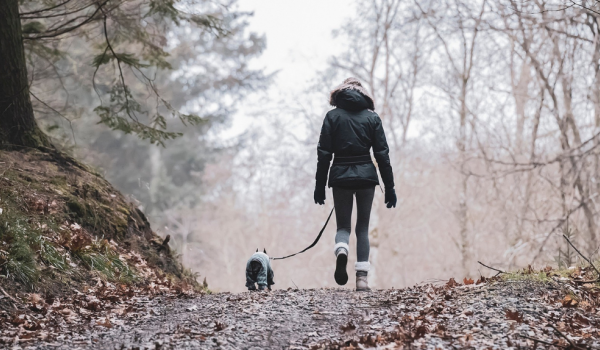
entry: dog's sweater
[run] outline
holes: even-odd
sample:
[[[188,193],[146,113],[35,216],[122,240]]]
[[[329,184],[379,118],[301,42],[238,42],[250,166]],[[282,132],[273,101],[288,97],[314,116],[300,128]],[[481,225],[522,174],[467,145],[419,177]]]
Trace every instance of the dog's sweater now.
[[[267,254],[260,252],[255,252],[252,256],[247,262],[246,271],[246,287],[250,288],[254,287],[255,282],[260,286],[269,286],[274,284],[274,273],[272,269],[270,264],[270,260]],[[262,267],[255,280],[253,279],[251,267],[251,261],[256,261],[260,263]]]

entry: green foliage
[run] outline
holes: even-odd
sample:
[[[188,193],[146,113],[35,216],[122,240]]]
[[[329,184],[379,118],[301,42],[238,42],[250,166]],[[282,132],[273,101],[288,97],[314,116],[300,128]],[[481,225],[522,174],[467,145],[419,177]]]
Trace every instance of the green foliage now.
[[[251,14],[235,11],[235,0],[226,7],[218,3],[190,0],[166,1],[141,0],[136,12],[128,12],[127,6],[116,6],[109,15],[107,26],[108,40],[120,60],[122,53],[133,55],[121,61],[117,60],[107,44],[101,22],[56,40],[25,40],[31,66],[37,69],[32,89],[35,94],[72,120],[77,143],[77,156],[99,168],[116,187],[132,195],[157,224],[168,208],[191,208],[201,201],[203,173],[206,164],[225,154],[229,149],[210,142],[205,136],[212,129],[227,123],[241,100],[249,93],[267,87],[268,79],[261,70],[249,69],[249,61],[262,54],[265,47],[265,38],[247,30]],[[44,126],[52,125],[53,141],[63,140],[62,148],[73,145],[70,126],[63,118],[49,111],[40,121]],[[192,3],[194,14],[179,12],[177,21],[170,17],[176,9],[188,8]],[[37,10],[42,4],[33,2],[21,8],[23,12]],[[48,110],[34,100],[36,110]],[[52,49],[65,54],[52,57]],[[39,67],[49,67],[42,76]],[[123,75],[122,80],[118,66],[119,61]],[[169,147],[156,147],[150,143]],[[144,66],[135,67],[138,62]]]
[[[38,21],[27,22],[22,28],[22,33],[27,34],[42,33],[45,29],[45,25]]]
[[[140,122],[140,118],[148,114],[134,98],[127,86],[116,84],[112,89],[110,95],[110,106],[98,106],[94,110],[100,119],[100,123],[104,124],[114,130],[119,130],[127,134],[133,133],[139,136],[143,140],[149,140],[151,144],[158,144],[165,147],[165,142],[170,139],[175,139],[184,133],[167,131],[167,123],[165,117],[158,113],[153,116],[150,125]],[[203,120],[199,116],[192,114],[187,114],[179,113],[176,109],[172,108],[170,104],[163,100],[163,103],[167,110],[171,112],[172,116],[179,119],[185,125],[199,125]]]
[[[36,240],[38,233],[32,230],[24,219],[19,217],[11,210],[5,210],[0,217],[0,246],[2,250],[4,261],[0,260],[0,273],[13,280],[28,286],[32,286],[36,283],[39,276],[39,272],[35,257],[35,253],[32,248],[30,243]]]
[[[108,48],[103,49],[103,53],[98,55],[94,57],[92,62],[92,66],[97,68],[98,67],[104,64],[105,64],[109,63],[112,58],[114,58],[114,57],[107,53]]]
[[[70,251],[62,247],[48,238],[51,233],[60,231],[50,217],[41,219],[28,217],[20,212],[17,205],[9,201],[4,197],[0,205],[3,209],[0,215],[0,274],[31,289],[39,282],[41,270],[46,266],[69,274],[73,269],[69,263],[69,257],[78,259],[90,270],[99,271],[107,280],[131,283],[137,280],[135,272],[107,245],[96,239],[88,246]]]
[[[521,271],[512,272],[508,272],[501,275],[501,278],[506,281],[531,281],[544,282],[548,282],[552,281],[545,272],[541,271],[534,272],[530,273],[526,273]]]
[[[179,24],[180,14],[178,10],[174,7],[175,0],[151,0],[149,3],[149,10],[144,17],[160,16],[168,18],[174,22],[174,23]]]
[[[138,277],[128,264],[120,259],[118,254],[114,252],[111,248],[97,239],[95,239],[90,246],[73,253],[91,270],[99,271],[106,279],[113,281],[118,281],[122,283],[131,283],[137,281]]]
[[[65,255],[58,250],[53,243],[49,242],[45,237],[39,235],[39,248],[40,256],[43,262],[48,266],[50,266],[60,271],[66,271],[69,267],[68,261],[66,260]]]
[[[198,28],[202,34],[210,33],[214,36],[231,32],[226,20],[230,11],[218,4],[205,3],[192,0],[140,0],[134,6],[84,0],[80,5],[68,10],[51,1],[42,3],[32,1],[20,2],[27,58],[32,67],[43,67],[46,71],[42,76],[46,79],[52,78],[60,84],[68,100],[71,93],[64,86],[66,76],[80,78],[81,65],[73,57],[78,48],[88,46],[91,52],[99,50],[88,62],[94,72],[86,76],[91,80],[100,103],[95,110],[100,122],[112,129],[139,136],[143,140],[162,145],[167,141],[181,136],[182,132],[168,130],[166,115],[170,114],[186,126],[198,124],[203,120],[193,113],[181,113],[162,97],[155,80],[158,71],[172,69],[173,65],[167,60],[169,44],[167,38],[177,27]],[[194,8],[194,13],[178,10],[183,6]],[[109,95],[110,104],[104,104],[106,95]],[[49,132],[58,133],[57,128],[48,128]],[[91,12],[98,15],[84,20]],[[61,56],[61,47],[69,54]],[[65,109],[70,108],[69,103],[65,103]],[[98,85],[96,79],[103,80]]]
[[[104,64],[108,63],[112,60],[116,60],[122,63],[132,67],[139,68],[143,68],[148,67],[151,65],[141,63],[139,59],[135,57],[135,55],[127,53],[119,53],[113,54],[106,47],[102,54],[95,56],[91,65],[96,68]]]

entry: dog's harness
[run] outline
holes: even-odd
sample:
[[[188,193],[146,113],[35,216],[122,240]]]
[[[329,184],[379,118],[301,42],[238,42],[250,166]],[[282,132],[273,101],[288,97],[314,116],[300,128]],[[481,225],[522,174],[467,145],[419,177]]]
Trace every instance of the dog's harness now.
[[[334,211],[335,207],[333,208],[332,208],[330,213],[324,225],[320,231],[318,235],[312,244],[303,250],[294,254],[289,255],[287,256],[275,258],[270,258],[273,260],[280,260],[289,258],[302,253],[310,249],[316,245],[320,239],[324,231],[327,226],[330,219]]]

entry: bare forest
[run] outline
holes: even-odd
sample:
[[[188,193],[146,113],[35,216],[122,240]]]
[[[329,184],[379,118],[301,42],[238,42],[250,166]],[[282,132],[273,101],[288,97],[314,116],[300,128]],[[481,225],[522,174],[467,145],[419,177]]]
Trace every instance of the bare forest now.
[[[355,349],[359,348],[484,349],[598,349],[600,343],[600,0],[41,0],[2,0],[0,7],[0,347],[52,349],[210,349]]]
[[[235,10],[235,2],[228,3],[227,12],[208,3],[197,3],[204,11],[227,18],[227,35],[181,26],[163,34],[173,69],[149,71],[142,67],[125,70],[119,77],[111,65],[88,65],[99,56],[92,29],[88,37],[74,36],[52,43],[54,51],[69,50],[69,55],[58,55],[25,40],[29,72],[35,79],[31,87],[32,102],[42,127],[58,145],[94,166],[147,213],[158,235],[168,236],[184,262],[216,291],[242,291],[244,262],[256,248],[265,248],[271,256],[282,256],[299,250],[313,241],[333,204],[329,188],[325,207],[316,206],[312,201],[318,136],[331,89],[348,76],[358,77],[375,97],[375,106],[387,132],[399,203],[392,211],[384,207],[382,190],[377,189],[370,226],[372,272],[368,277],[375,288],[400,287],[457,276],[479,277],[480,262],[507,269],[571,265],[577,261],[562,239],[564,232],[587,254],[598,258],[599,236],[598,225],[600,150],[600,5],[593,1],[481,1],[477,0],[418,1],[370,0],[355,3],[355,14],[331,34],[345,49],[331,53],[328,66],[316,67],[310,84],[273,99],[267,92],[277,74],[251,64],[268,46],[268,37],[246,28],[253,14]],[[136,99],[150,110],[184,110],[200,117],[193,124],[169,122],[169,132],[184,132],[180,138],[159,137],[151,144],[135,135],[111,132],[98,123],[98,110],[93,110],[99,98],[110,99],[112,80],[124,78],[137,89]],[[300,256],[274,263],[276,288],[332,286],[334,220],[316,248]],[[234,137],[223,136],[240,114],[250,115],[252,122]],[[125,21],[118,30],[128,30]],[[124,40],[113,45],[131,45]]]
[[[315,148],[330,89],[349,75],[364,81],[375,97],[376,110],[385,123],[400,204],[392,211],[383,206],[383,194],[377,190],[370,226],[372,272],[368,278],[376,288],[402,287],[452,276],[480,276],[478,261],[507,269],[546,265],[568,267],[576,262],[576,256],[561,238],[564,232],[588,254],[598,258],[598,220],[600,103],[598,3],[588,1],[581,4],[566,1],[369,1],[361,2],[355,15],[333,34],[344,44],[346,51],[332,53],[329,66],[317,68],[312,86],[284,101],[274,101],[260,114],[261,126],[249,131],[241,142],[210,162],[198,178],[202,184],[202,198],[193,206],[167,208],[160,226],[175,236],[185,264],[192,266],[218,290],[242,291],[239,267],[256,246],[278,256],[297,251],[311,242],[325,220],[328,210],[314,205],[311,198],[316,163]],[[277,288],[333,286],[333,225],[329,226],[323,241],[313,250],[296,258],[275,263]],[[330,190],[326,207],[332,206]]]

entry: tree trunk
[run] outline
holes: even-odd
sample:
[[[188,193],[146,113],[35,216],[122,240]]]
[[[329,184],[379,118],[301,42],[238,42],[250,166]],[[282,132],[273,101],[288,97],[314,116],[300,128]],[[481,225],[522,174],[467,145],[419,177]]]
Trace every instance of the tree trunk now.
[[[461,244],[461,260],[465,276],[469,276],[470,270],[471,254],[470,240],[468,226],[468,206],[467,201],[469,176],[463,173],[461,173],[461,185],[459,191],[459,201],[458,216]],[[460,112],[459,110],[460,123],[458,145],[461,171],[464,172],[467,161],[466,149],[467,141],[467,92],[468,78],[463,74],[461,85],[460,102]]]
[[[0,145],[36,147],[51,145],[47,137],[39,128],[34,117],[29,91],[27,72],[19,11],[18,0],[4,0],[0,8],[0,141]]]

